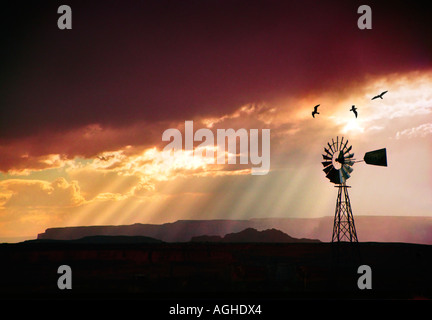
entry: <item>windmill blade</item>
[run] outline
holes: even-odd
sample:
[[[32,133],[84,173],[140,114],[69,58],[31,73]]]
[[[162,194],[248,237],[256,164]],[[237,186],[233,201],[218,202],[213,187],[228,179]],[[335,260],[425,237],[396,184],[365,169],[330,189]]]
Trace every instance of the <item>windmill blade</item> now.
[[[345,144],[342,149],[342,150],[346,150],[345,149],[348,143],[348,139],[345,143]],[[344,151],[344,153],[345,153],[345,152]]]
[[[337,135],[336,147],[336,151],[338,151],[339,146],[338,137]]]
[[[345,161],[344,164],[350,166],[350,167],[354,165],[354,162],[350,160],[349,161]]]
[[[322,162],[322,164],[324,167],[328,167],[327,166],[332,164],[332,161],[326,161]]]
[[[326,175],[326,177],[332,182],[336,184],[340,184],[341,182],[339,174],[339,170],[337,170],[333,167],[332,166],[330,170]]]
[[[332,158],[328,156],[323,154],[322,156],[324,160],[330,160],[331,162]]]
[[[332,154],[328,149],[324,148],[324,150],[331,158],[332,156]]]
[[[334,152],[331,145],[329,144],[331,143],[327,143],[329,147],[329,148],[333,154],[333,152]]]
[[[340,146],[339,150],[343,150],[342,147],[344,137],[341,138]]]
[[[346,159],[350,159],[354,157],[354,153],[350,154],[349,155],[344,158]]]
[[[352,173],[354,169],[349,166],[350,165],[345,164],[344,163],[343,168],[347,173]]]
[[[326,176],[333,168],[333,166],[327,166],[327,167],[322,170],[326,173]]]
[[[349,179],[350,178],[350,174],[349,173],[346,169],[345,167],[342,167],[340,171],[342,172],[342,175],[345,180]]]
[[[324,170],[326,173],[326,178],[330,179],[331,181],[334,175],[337,175],[337,170],[332,166],[328,168],[328,171],[326,167]]]
[[[387,166],[386,148],[382,148],[382,149],[371,151],[366,153],[364,157],[364,160],[367,164],[381,166]]]
[[[345,181],[345,179],[343,175],[341,170],[339,170],[339,178],[340,182],[338,183],[343,184]]]
[[[345,152],[344,150],[344,154],[349,153],[352,148],[352,146],[350,146]]]

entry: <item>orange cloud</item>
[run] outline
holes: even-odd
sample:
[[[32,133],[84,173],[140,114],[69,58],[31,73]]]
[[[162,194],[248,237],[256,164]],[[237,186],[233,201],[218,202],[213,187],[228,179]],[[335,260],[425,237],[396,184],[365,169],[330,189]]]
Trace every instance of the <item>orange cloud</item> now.
[[[16,180],[16,179],[1,181],[0,183],[0,187],[2,198],[7,200],[3,202],[3,207],[26,207],[35,208],[52,207],[56,208],[69,207],[73,207],[81,205],[85,203],[85,198],[81,195],[79,186],[76,181],[68,182],[63,178],[61,176],[52,182],[33,180]]]

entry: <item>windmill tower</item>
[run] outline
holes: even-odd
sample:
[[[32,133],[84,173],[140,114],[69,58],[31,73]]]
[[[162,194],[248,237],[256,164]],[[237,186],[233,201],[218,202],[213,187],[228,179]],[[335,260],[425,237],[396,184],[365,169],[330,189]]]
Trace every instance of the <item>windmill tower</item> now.
[[[328,142],[326,147],[324,147],[323,161],[324,171],[328,179],[335,184],[338,189],[332,237],[332,242],[358,242],[358,239],[348,191],[349,186],[346,185],[346,181],[350,176],[353,171],[352,167],[354,163],[364,161],[366,164],[382,166],[387,166],[386,148],[372,151],[366,153],[363,160],[355,161],[353,152],[351,154],[352,146],[348,146],[348,140],[344,141],[344,136],[339,140],[338,136],[335,141]]]

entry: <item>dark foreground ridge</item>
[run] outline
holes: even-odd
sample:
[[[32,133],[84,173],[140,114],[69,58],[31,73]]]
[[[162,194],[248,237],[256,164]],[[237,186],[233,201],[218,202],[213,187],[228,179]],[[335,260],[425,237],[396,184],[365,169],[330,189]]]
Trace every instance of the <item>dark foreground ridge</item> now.
[[[164,243],[160,242],[146,243],[139,239],[97,237],[75,241],[28,241],[16,244],[0,244],[0,297],[5,299],[16,298],[41,299],[48,298],[64,299],[71,298],[100,299],[108,298],[129,299],[178,299],[182,298],[267,299],[350,299],[403,299],[432,298],[432,246],[400,243],[360,243],[354,252],[349,244],[342,244],[338,247],[329,243],[214,243],[206,242]],[[60,265],[69,265],[72,271],[72,289],[59,290],[57,283],[59,278],[58,269]],[[369,265],[372,271],[372,289],[360,290],[357,284],[359,278],[358,269],[359,265]]]

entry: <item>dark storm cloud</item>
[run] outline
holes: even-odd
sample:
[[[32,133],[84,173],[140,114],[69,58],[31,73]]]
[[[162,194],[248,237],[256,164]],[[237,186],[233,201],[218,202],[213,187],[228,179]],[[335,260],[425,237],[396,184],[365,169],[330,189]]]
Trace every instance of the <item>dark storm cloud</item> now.
[[[149,122],[191,119],[195,116],[218,116],[231,111],[246,103],[271,99],[287,95],[323,90],[331,86],[336,87],[369,73],[375,74],[427,67],[431,62],[431,28],[426,11],[418,4],[401,2],[384,5],[370,2],[373,12],[373,29],[361,31],[357,27],[359,2],[335,1],[171,1],[69,1],[73,14],[73,30],[57,30],[57,8],[61,3],[57,1],[41,1],[11,6],[4,10],[2,34],[4,49],[1,54],[1,108],[0,137],[4,143],[9,139],[32,135],[42,132],[62,132],[94,123],[114,127],[128,125],[138,121]]]

